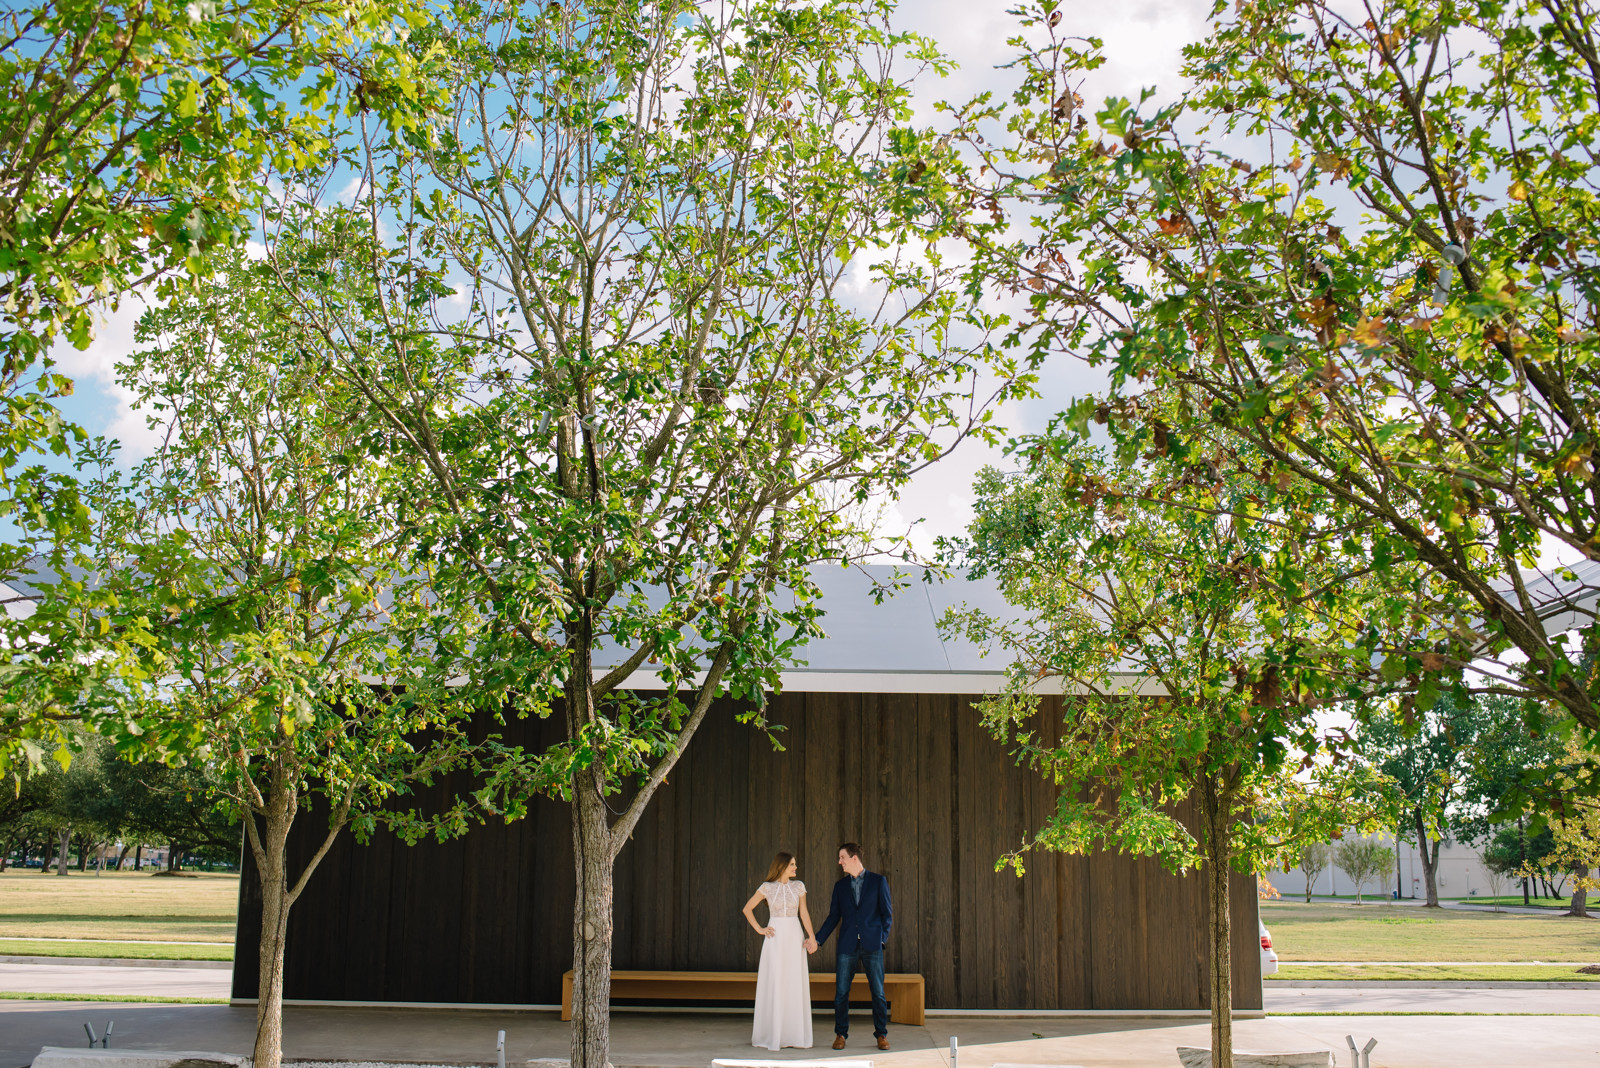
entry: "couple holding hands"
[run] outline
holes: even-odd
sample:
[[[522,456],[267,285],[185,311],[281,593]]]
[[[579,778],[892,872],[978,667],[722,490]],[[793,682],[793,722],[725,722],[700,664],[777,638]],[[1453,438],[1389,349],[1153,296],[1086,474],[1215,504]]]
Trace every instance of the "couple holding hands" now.
[[[804,1048],[812,1047],[810,984],[806,957],[838,928],[835,999],[835,1049],[844,1049],[849,1027],[849,990],[858,969],[866,974],[872,1001],[874,1032],[879,1050],[887,1050],[888,1004],[885,996],[883,951],[893,920],[888,881],[880,874],[865,870],[859,846],[853,842],[840,845],[837,859],[844,874],[834,886],[828,915],[819,933],[813,931],[806,903],[806,886],[796,878],[797,862],[791,853],[778,852],[765,879],[742,909],[749,924],[764,937],[758,974],[752,1043],[774,1051],[786,1046]],[[768,924],[758,923],[753,910],[764,900],[768,907]]]

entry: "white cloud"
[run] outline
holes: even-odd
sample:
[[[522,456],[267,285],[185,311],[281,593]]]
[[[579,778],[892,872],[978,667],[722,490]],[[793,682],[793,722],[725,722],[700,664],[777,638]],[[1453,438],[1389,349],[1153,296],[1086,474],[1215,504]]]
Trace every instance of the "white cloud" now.
[[[58,371],[73,379],[75,384],[75,417],[91,432],[121,441],[124,460],[133,461],[149,454],[161,441],[161,432],[148,427],[145,413],[133,410],[134,394],[116,380],[118,364],[135,348],[134,331],[138,319],[147,306],[141,294],[131,294],[123,298],[117,311],[108,309],[99,316],[93,339],[87,348],[81,351],[65,343],[58,343],[51,351]]]
[[[1196,0],[1148,0],[1144,2],[1065,5],[1059,35],[1102,38],[1107,62],[1086,82],[1085,103],[1093,109],[1107,96],[1137,97],[1144,87],[1156,85],[1160,99],[1171,99],[1184,88],[1180,72],[1183,46],[1203,36],[1210,4]],[[940,122],[933,103],[943,100],[957,105],[987,90],[1006,100],[1016,82],[1016,72],[997,68],[1014,59],[1017,50],[1006,41],[1022,32],[1016,18],[1005,13],[1009,4],[982,0],[917,0],[903,5],[896,19],[900,27],[932,37],[960,68],[944,80],[931,78],[917,92],[918,120],[934,126]],[[973,479],[983,466],[1014,467],[1003,451],[973,440],[961,444],[950,457],[923,472],[904,490],[884,528],[896,527],[893,519],[920,520],[914,539],[919,550],[928,551],[936,537],[961,533],[973,517]],[[1105,376],[1083,364],[1060,359],[1041,370],[1040,398],[1008,405],[999,413],[1002,424],[1013,434],[1037,433],[1075,398],[1103,386]]]
[[[1068,37],[1097,37],[1103,39],[1106,64],[1094,73],[1086,103],[1096,104],[1107,95],[1135,97],[1143,86],[1158,85],[1163,97],[1177,94],[1182,47],[1202,36],[1211,4],[1198,0],[1147,0],[1137,3],[1065,4],[1057,34]],[[900,27],[933,38],[960,68],[943,81],[932,79],[918,94],[922,121],[934,121],[930,105],[941,98],[956,104],[989,89],[1004,98],[1016,82],[1016,72],[996,69],[1015,58],[1016,50],[1005,42],[1022,33],[1018,20],[1005,12],[1012,5],[996,0],[911,0],[902,4],[895,20]],[[1041,28],[1029,32],[1042,36]]]

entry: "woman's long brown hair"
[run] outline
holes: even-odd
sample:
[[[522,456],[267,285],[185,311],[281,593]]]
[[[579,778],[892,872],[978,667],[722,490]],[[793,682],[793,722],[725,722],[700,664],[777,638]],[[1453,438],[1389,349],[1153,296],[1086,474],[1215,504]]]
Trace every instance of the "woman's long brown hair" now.
[[[767,873],[765,881],[770,882],[777,881],[787,869],[790,863],[795,859],[791,853],[779,851],[776,855]]]

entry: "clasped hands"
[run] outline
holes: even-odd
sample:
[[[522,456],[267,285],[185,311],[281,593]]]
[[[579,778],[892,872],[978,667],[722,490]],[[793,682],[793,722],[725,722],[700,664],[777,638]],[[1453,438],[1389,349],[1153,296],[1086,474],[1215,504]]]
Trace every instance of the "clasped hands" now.
[[[802,941],[807,953],[813,953],[817,951],[820,946],[814,937],[808,937]],[[767,938],[772,938],[776,936],[777,932],[774,927],[768,926],[758,928],[758,932]]]

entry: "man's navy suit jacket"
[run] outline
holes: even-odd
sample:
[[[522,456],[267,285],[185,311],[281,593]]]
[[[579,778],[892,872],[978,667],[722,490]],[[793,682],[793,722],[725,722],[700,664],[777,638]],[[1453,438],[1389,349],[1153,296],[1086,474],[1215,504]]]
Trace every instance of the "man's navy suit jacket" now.
[[[856,903],[849,876],[843,877],[834,885],[828,917],[817,934],[818,943],[825,942],[836,926],[840,929],[839,952],[863,951],[872,952],[881,950],[888,940],[893,919],[890,893],[887,881],[882,875],[868,871],[863,873],[860,904]]]

